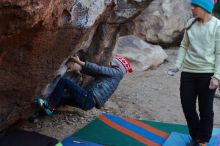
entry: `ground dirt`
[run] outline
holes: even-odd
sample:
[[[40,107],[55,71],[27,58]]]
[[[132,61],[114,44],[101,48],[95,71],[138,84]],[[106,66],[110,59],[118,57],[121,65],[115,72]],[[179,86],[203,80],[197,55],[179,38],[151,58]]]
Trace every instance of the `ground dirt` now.
[[[66,111],[60,111],[56,114],[51,117],[45,117],[41,119],[36,123],[23,122],[20,126],[22,129],[34,131],[50,136],[54,137],[60,140],[69,135],[75,132],[97,117],[100,113],[106,112],[120,116],[133,118],[138,119],[144,119],[165,122],[185,124],[185,119],[182,110],[179,97],[179,83],[180,73],[172,77],[168,76],[166,73],[167,69],[174,63],[177,52],[176,49],[167,49],[166,52],[168,55],[168,59],[161,65],[159,67],[142,72],[135,72],[131,74],[126,75],[120,84],[117,90],[111,98],[106,104],[104,108],[100,110],[95,109],[88,111],[83,111],[79,109],[67,107],[64,110]],[[214,122],[215,126],[220,127],[220,98],[215,98],[214,104],[215,116],[215,120]]]

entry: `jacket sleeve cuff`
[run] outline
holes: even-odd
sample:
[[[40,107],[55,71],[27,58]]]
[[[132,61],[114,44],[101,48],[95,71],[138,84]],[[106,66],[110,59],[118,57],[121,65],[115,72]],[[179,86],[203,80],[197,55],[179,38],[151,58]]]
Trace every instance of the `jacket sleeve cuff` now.
[[[220,74],[214,74],[213,77],[220,81]]]
[[[181,64],[179,63],[177,63],[176,62],[175,67],[180,70],[181,68]]]
[[[82,71],[86,71],[88,67],[89,63],[88,61],[85,61],[85,65],[82,67]]]

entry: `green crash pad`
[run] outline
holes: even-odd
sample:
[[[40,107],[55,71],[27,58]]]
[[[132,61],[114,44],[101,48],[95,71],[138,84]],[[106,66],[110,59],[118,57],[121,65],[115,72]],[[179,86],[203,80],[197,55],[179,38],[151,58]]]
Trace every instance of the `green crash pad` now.
[[[100,144],[104,145],[119,146],[125,145],[128,146],[140,146],[149,145],[153,146],[162,145],[165,141],[171,132],[176,131],[184,134],[188,134],[188,130],[187,126],[183,125],[166,123],[150,121],[146,120],[135,120],[127,118],[123,118],[116,116],[108,114],[102,114],[96,119],[87,125],[83,128],[72,135],[74,137],[75,137]],[[143,138],[144,140],[140,139]]]

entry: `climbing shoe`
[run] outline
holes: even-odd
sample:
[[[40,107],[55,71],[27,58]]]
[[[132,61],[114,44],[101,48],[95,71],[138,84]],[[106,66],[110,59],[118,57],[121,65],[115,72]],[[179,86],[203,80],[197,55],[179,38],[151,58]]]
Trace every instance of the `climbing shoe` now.
[[[43,109],[44,109],[45,113],[50,116],[51,115],[52,115],[55,110],[55,107],[49,105],[47,101],[46,100],[41,98],[37,98],[37,102],[39,106]]]
[[[207,146],[207,143],[199,143],[198,146]]]
[[[195,140],[191,139],[187,144],[187,146],[199,146],[197,142]]]

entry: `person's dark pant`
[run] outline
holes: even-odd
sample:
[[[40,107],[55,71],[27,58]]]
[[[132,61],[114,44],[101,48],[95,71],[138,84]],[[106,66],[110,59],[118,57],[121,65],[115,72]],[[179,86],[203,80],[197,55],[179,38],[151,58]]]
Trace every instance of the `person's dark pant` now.
[[[213,102],[215,91],[216,90],[213,90],[209,89],[210,80],[211,80],[212,73],[192,73],[182,72],[181,75],[180,92],[181,102],[183,110],[187,123],[189,130],[190,136],[195,140],[199,140],[202,142],[207,142],[210,140],[212,132],[213,124],[214,113],[213,110]],[[199,113],[199,117],[196,110],[196,102],[198,96]]]
[[[50,97],[48,102],[50,106],[52,106],[56,107],[62,104],[74,106],[76,106],[84,110],[88,110],[93,108],[95,105],[93,98],[93,95],[87,90],[78,85],[76,82],[68,78],[64,77],[62,77],[59,81],[56,87],[52,93]],[[65,90],[67,90],[68,95],[65,95]]]

